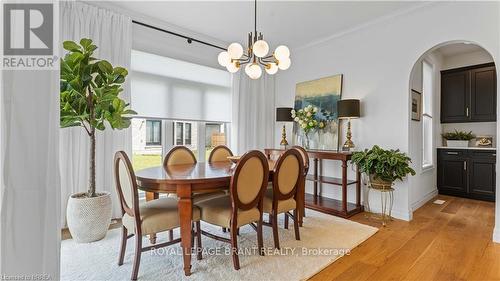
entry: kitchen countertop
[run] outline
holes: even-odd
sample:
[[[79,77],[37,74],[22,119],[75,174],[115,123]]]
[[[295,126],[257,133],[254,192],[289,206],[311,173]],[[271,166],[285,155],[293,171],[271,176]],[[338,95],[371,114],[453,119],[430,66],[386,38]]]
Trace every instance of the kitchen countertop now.
[[[449,147],[439,146],[441,147],[437,147],[437,149],[459,149],[476,150],[496,150],[496,147]]]

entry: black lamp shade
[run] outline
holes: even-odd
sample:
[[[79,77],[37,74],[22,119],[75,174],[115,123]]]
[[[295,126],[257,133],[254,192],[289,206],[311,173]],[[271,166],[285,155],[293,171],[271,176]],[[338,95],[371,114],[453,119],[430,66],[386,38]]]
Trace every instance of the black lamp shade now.
[[[283,107],[279,107],[281,108],[276,108],[276,121],[279,122],[289,122],[293,121],[293,118],[291,116],[291,110],[294,108]]]
[[[341,118],[355,118],[360,117],[360,100],[354,99],[348,99],[344,100],[339,100],[337,104],[338,110],[338,117]]]

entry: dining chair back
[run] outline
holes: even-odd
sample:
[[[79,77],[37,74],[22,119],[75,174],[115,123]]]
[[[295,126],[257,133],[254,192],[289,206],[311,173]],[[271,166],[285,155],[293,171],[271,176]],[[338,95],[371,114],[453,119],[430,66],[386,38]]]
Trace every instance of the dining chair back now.
[[[300,187],[300,200],[302,200],[302,206],[299,211],[298,213],[299,219],[299,226],[303,227],[303,219],[305,216],[305,206],[304,202],[305,198],[305,183],[306,179],[309,169],[310,165],[310,161],[309,156],[307,152],[303,147],[299,146],[292,146],[292,149],[295,149],[299,151],[302,156],[303,161],[304,165],[304,176],[302,179]],[[285,218],[285,228],[288,228],[288,215],[286,215]]]
[[[115,155],[114,162],[115,180],[115,184],[119,198],[122,213],[122,217],[125,213],[132,217],[139,217],[139,207],[138,192],[137,183],[135,175],[130,159],[124,151],[118,151]]]
[[[230,194],[233,207],[233,215],[235,220],[238,209],[239,210],[247,210],[257,208],[262,212],[262,201],[263,195],[266,189],[269,175],[269,169],[268,162],[265,156],[262,152],[255,150],[247,152],[243,155],[237,164],[231,179],[230,190]]]
[[[303,177],[304,170],[304,166],[301,153],[296,149],[288,149],[285,153],[281,155],[276,164],[275,172],[273,176],[273,196],[274,200],[273,204],[279,201],[286,200],[292,198],[296,199],[297,193],[301,178]]]
[[[226,157],[233,156],[233,154],[232,152],[227,146],[223,145],[218,145],[220,146],[216,146],[211,152],[209,156],[208,162],[210,163],[215,162],[224,162],[231,161]]]
[[[186,147],[184,146],[175,146],[168,152],[164,160],[164,166],[175,165],[196,164],[197,162],[196,158],[192,151]]]
[[[309,157],[306,150],[301,146],[292,146],[291,148],[299,151],[302,157],[304,165],[304,175],[307,175],[308,173],[310,163],[309,158]]]

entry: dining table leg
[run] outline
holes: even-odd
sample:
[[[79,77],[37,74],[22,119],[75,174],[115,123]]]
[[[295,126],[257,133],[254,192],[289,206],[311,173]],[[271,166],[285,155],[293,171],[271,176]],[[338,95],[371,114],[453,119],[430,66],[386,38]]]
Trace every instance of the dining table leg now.
[[[192,200],[192,192],[190,184],[178,184],[177,187],[178,205],[180,224],[180,231],[182,251],[183,256],[184,270],[186,276],[191,276],[191,264],[192,242],[192,207],[193,209]]]

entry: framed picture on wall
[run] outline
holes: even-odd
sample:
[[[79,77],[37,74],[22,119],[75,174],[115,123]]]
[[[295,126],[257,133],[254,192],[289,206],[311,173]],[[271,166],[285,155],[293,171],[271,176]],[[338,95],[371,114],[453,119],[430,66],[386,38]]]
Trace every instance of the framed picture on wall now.
[[[413,89],[411,91],[411,119],[415,121],[419,121],[421,120],[422,106],[422,97],[421,93]]]

